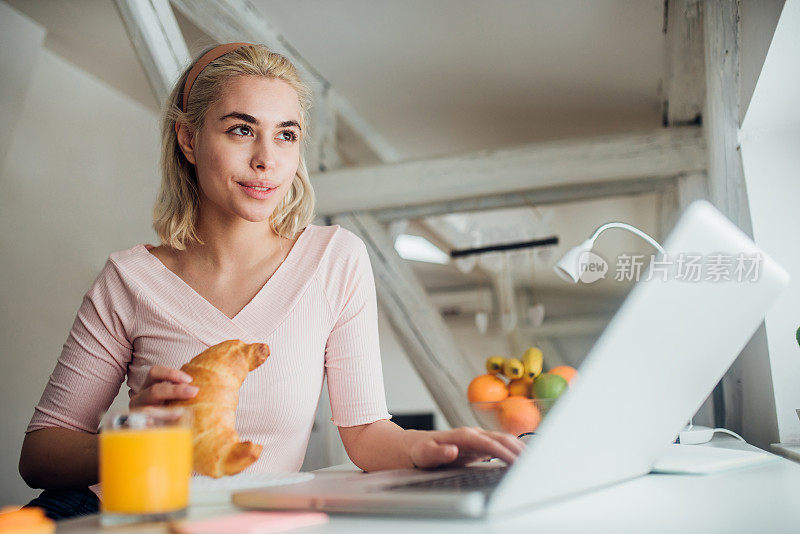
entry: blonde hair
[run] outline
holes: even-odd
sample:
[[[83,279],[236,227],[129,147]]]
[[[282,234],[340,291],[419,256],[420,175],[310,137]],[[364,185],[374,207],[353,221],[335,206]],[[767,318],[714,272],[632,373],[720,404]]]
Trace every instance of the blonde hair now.
[[[211,47],[203,52],[186,68],[173,88],[163,107],[161,123],[161,159],[162,181],[153,214],[153,227],[164,245],[183,251],[191,243],[204,244],[195,231],[199,207],[199,193],[195,168],[185,157],[177,142],[176,121],[186,124],[193,133],[203,126],[207,110],[220,101],[226,84],[235,77],[245,75],[284,80],[298,93],[301,115],[300,154],[298,167],[290,189],[275,209],[269,220],[270,228],[280,237],[292,239],[312,222],[314,215],[315,200],[304,156],[307,141],[305,133],[311,102],[311,90],[300,78],[294,65],[282,55],[271,52],[265,45],[251,45],[238,48],[209,63],[198,76],[192,85],[186,111],[182,110],[183,86],[191,68]]]

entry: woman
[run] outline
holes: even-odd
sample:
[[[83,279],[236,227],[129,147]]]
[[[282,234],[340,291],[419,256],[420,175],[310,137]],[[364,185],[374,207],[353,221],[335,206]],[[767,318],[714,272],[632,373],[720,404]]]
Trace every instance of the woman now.
[[[355,464],[365,470],[462,464],[493,456],[512,463],[524,446],[512,436],[470,428],[428,432],[404,430],[392,423],[386,409],[380,363],[374,281],[365,246],[355,235],[339,227],[312,226],[314,198],[303,156],[310,93],[289,61],[261,45],[234,43],[210,48],[182,74],[166,103],[162,123],[162,185],[153,216],[161,246],[143,245],[113,253],[85,297],[63,350],[27,430],[20,461],[20,472],[28,485],[48,490],[31,503],[46,507],[50,516],[61,517],[97,511],[97,498],[85,488],[97,482],[97,432],[99,421],[127,376],[131,407],[161,404],[168,400],[191,398],[197,391],[179,367],[204,349],[229,338],[269,344],[272,353],[266,364],[249,374],[240,392],[236,426],[242,438],[264,445],[260,459],[244,472],[297,471],[302,465],[324,376],[328,381],[332,414],[347,452]]]

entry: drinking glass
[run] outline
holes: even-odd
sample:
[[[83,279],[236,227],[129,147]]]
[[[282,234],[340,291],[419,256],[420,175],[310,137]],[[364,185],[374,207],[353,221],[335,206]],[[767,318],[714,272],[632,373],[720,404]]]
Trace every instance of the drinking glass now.
[[[112,412],[103,417],[99,438],[99,473],[101,488],[101,525],[112,525],[145,521],[165,521],[184,517],[188,506],[190,479],[192,471],[192,440],[191,409],[186,407],[146,407],[138,409]]]

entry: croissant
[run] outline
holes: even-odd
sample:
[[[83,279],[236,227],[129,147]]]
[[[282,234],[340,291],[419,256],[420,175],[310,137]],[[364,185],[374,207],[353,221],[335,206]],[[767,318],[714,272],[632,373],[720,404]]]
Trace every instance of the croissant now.
[[[200,388],[196,396],[188,400],[170,401],[169,406],[188,406],[193,408],[193,432],[194,470],[201,474],[217,478],[238,473],[257,460],[261,454],[262,446],[251,442],[241,442],[234,426],[236,409],[238,404],[240,387],[248,373],[263,364],[270,352],[268,345],[260,343],[246,344],[238,340],[228,340],[207,349],[182,366],[181,370],[193,377],[192,385]]]

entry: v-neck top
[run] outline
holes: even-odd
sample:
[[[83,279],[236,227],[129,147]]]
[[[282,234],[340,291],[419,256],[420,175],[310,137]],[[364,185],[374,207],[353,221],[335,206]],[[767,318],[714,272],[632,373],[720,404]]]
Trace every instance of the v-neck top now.
[[[141,244],[111,254],[103,269],[85,295],[63,349],[26,432],[53,426],[96,433],[101,419],[126,379],[132,396],[141,389],[150,368],[156,364],[177,369],[207,348],[228,339],[267,343],[271,353],[264,364],[248,374],[240,390],[235,426],[241,438],[263,445],[262,455],[243,472],[298,471],[302,465],[324,379],[326,375],[334,425],[353,426],[390,418],[386,406],[380,359],[374,277],[365,245],[356,235],[341,227],[311,225],[305,228],[280,266],[248,304],[231,319],[196,292]]]

